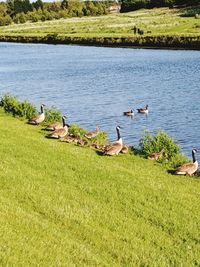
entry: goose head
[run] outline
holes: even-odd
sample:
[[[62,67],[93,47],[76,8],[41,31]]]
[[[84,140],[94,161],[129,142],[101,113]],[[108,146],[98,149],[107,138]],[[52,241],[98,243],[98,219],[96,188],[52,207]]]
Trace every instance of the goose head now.
[[[64,115],[62,117],[63,127],[67,126],[68,127],[71,125],[67,124],[65,120],[67,117],[68,116]]]
[[[116,130],[122,129],[123,128],[119,125],[117,125],[116,128]]]
[[[68,117],[65,115],[64,115],[62,116],[62,120],[64,120]]]

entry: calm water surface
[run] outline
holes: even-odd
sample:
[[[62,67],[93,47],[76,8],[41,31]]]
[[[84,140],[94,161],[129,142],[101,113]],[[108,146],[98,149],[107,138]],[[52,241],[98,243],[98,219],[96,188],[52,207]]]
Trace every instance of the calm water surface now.
[[[86,47],[80,46],[71,46],[35,44],[20,44],[0,43],[0,95],[9,92],[21,99],[28,99],[39,108],[41,102],[49,106],[54,105],[64,114],[68,115],[70,123],[75,122],[91,131],[98,125],[103,130],[108,131],[111,141],[116,138],[115,127],[118,123],[124,127],[122,133],[125,142],[137,146],[140,136],[144,129],[154,130],[162,128],[177,139],[186,155],[190,155],[192,147],[200,147],[200,61],[200,51],[192,51],[152,50],[135,49]],[[138,114],[132,119],[122,116],[123,111],[145,106],[147,103],[151,109],[148,117]]]

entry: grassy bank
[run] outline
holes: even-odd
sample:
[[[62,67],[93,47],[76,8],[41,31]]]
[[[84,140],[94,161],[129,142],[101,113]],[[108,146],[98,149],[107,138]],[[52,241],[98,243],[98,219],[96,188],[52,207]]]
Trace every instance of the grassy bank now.
[[[142,10],[120,14],[111,14],[106,16],[77,18],[72,18],[46,22],[29,23],[0,27],[0,40],[3,41],[40,42],[51,43],[60,43],[67,44],[69,43],[93,45],[135,46],[166,47],[192,48],[199,49],[200,47],[200,18],[195,16],[189,17],[184,17],[188,9],[180,9],[156,8],[158,9],[146,10]],[[144,35],[134,35],[133,31],[134,25],[144,31]]]
[[[160,165],[133,155],[121,155],[114,157],[100,156],[93,150],[44,138],[44,133],[40,128],[25,124],[24,122],[7,115],[0,110],[0,158],[0,212],[0,260],[1,266],[157,266],[191,266],[200,264],[200,238],[199,207],[200,203],[199,192],[199,180],[194,178],[174,176],[167,174],[166,170]]]

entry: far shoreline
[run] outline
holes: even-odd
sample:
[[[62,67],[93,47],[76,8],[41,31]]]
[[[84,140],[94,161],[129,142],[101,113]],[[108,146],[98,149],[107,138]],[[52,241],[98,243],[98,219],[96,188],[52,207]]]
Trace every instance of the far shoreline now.
[[[74,37],[61,37],[56,34],[48,35],[42,37],[30,36],[22,36],[18,35],[14,36],[6,36],[0,35],[0,42],[19,43],[24,43],[40,44],[63,45],[68,45],[91,46],[99,47],[122,48],[148,49],[178,50],[191,50],[200,51],[200,36],[163,36],[142,36],[126,37],[128,38],[122,37],[96,37],[92,38]]]

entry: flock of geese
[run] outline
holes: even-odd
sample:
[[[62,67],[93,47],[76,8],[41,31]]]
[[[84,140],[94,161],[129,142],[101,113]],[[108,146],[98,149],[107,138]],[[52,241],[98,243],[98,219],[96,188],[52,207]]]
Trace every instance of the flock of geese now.
[[[48,125],[45,129],[53,132],[46,137],[58,139],[61,138],[66,138],[66,141],[72,140],[75,141],[72,137],[68,136],[68,132],[70,125],[66,123],[66,116],[62,116],[62,123],[56,122]],[[108,156],[117,155],[120,153],[128,153],[129,147],[123,143],[120,133],[121,126],[120,128],[119,124],[116,128],[117,136],[117,140],[110,144],[101,147],[104,155],[110,155]],[[182,175],[193,175],[198,169],[198,162],[196,156],[197,150],[192,148],[192,156],[193,162],[184,164],[175,170],[175,174]],[[44,103],[41,106],[41,112],[36,116],[30,119],[28,123],[33,125],[37,125],[43,122],[45,119]],[[153,160],[157,160],[164,155],[164,148],[160,152],[156,152],[151,154],[147,159]],[[97,129],[93,131],[89,132],[84,135],[87,139],[93,139],[99,134],[100,130],[97,126]],[[137,112],[143,114],[148,114],[149,110],[147,104],[146,107],[137,109]],[[129,111],[123,112],[124,116],[134,116],[134,109]],[[80,137],[79,140],[75,140],[80,144],[84,144]],[[100,149],[100,146],[93,146]]]

